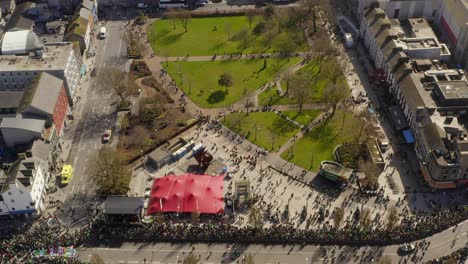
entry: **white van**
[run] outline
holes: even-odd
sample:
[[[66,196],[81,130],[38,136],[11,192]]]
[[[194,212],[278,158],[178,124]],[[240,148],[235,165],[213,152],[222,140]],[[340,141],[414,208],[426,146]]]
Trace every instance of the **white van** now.
[[[106,27],[100,27],[99,33],[99,37],[102,39],[105,39],[107,35],[107,31]]]

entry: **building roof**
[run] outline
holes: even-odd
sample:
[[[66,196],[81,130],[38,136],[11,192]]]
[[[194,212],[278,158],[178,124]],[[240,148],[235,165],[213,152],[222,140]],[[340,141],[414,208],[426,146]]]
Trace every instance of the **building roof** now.
[[[446,136],[445,131],[441,128],[435,123],[431,123],[421,128],[421,134],[423,137],[430,151],[431,150],[441,150],[444,154],[447,150],[444,143],[442,139]]]
[[[465,80],[453,81],[455,80],[451,80],[449,81],[441,81],[437,82],[438,87],[446,99],[464,99],[468,98],[468,84]]]
[[[45,48],[46,52],[41,59],[34,58],[26,55],[24,56],[4,55],[0,56],[0,72],[21,71],[40,71],[45,70],[49,71],[60,70],[64,70],[69,59],[71,53],[73,49],[73,43],[63,43],[60,45],[46,45]]]
[[[410,74],[405,77],[400,83],[400,88],[409,107],[412,112],[416,112],[417,110],[422,108],[431,106],[431,98],[425,98],[426,95],[421,91],[422,85],[419,80],[415,79],[416,76],[414,74]]]
[[[92,9],[94,5],[94,1],[92,0],[83,0],[82,4],[83,6],[84,7],[89,10],[92,11]]]
[[[10,9],[11,5],[11,2],[13,2],[16,0],[0,0],[0,8],[5,9]]]
[[[33,84],[37,87],[30,88],[34,93],[29,104],[29,105],[41,110],[49,114],[53,114],[55,103],[59,95],[63,82],[62,80],[51,75],[47,73],[42,73],[36,77],[39,80]]]
[[[68,36],[72,34],[75,34],[81,36],[85,36],[88,22],[87,19],[84,18],[78,15],[70,22],[67,29],[66,36]]]
[[[21,54],[26,54],[30,51],[42,48],[44,46],[40,42],[37,36],[33,31],[29,30],[22,30],[16,31],[5,32],[2,42],[1,50],[3,55],[16,54],[14,55]]]
[[[33,25],[34,25],[34,21],[30,19],[25,17],[21,14],[18,12],[14,12],[10,17],[5,26],[5,31],[9,31],[13,29],[27,30],[31,30]]]
[[[92,15],[91,11],[89,9],[85,8],[80,8],[79,12],[79,16],[87,20],[89,20],[89,19]]]
[[[0,108],[15,108],[19,107],[22,97],[23,99],[24,92],[20,91],[0,91]]]
[[[143,207],[143,197],[121,197],[111,196],[106,199],[104,206],[104,214],[108,214],[129,215],[139,215]]]
[[[38,133],[41,133],[43,128],[45,124],[45,120],[35,119],[23,118],[22,115],[18,115],[15,117],[11,118],[7,117],[3,118],[0,124],[0,129],[15,129],[26,130]]]

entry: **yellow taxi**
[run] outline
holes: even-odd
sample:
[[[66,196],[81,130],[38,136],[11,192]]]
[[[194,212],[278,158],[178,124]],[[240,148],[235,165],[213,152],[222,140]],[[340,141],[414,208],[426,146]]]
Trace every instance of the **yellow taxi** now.
[[[70,181],[72,177],[73,170],[72,166],[67,164],[63,166],[61,174],[61,184],[63,185],[67,185]]]

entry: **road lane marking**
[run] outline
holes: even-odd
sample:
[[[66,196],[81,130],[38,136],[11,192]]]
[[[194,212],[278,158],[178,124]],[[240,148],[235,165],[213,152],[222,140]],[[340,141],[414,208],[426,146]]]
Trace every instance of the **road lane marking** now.
[[[74,186],[73,184],[71,193],[75,192],[74,191],[75,185]]]

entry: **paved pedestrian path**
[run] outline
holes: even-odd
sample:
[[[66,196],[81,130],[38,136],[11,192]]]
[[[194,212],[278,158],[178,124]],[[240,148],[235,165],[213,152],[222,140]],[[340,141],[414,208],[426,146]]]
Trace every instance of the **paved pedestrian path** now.
[[[299,110],[299,105],[276,105],[269,107],[260,106],[258,103],[258,96],[268,88],[275,86],[281,96],[286,92],[281,85],[281,80],[291,74],[295,73],[305,65],[304,60],[285,70],[275,79],[259,88],[246,97],[228,107],[206,109],[200,107],[194,103],[179,89],[174,87],[174,83],[168,74],[164,74],[158,78],[162,82],[163,86],[172,98],[179,103],[181,99],[185,104],[185,111],[193,115],[198,115],[200,114],[214,118],[224,116],[232,112],[279,111]],[[152,52],[145,52],[147,55],[146,61],[148,66],[155,76],[162,72],[164,64],[169,61],[207,61],[224,60],[247,59],[274,57],[278,57],[283,55],[270,53],[262,54],[215,55],[205,56],[185,56],[167,57],[155,56],[149,43],[145,43],[145,49]],[[275,152],[270,153],[268,156],[274,166],[278,167],[279,163],[289,162],[283,160],[279,155],[288,149],[304,136],[307,132],[314,128],[325,117],[326,113],[325,111],[308,124],[303,127],[298,133],[285,143]],[[301,56],[305,58],[313,58],[314,54],[313,49],[314,41],[309,33],[311,29],[306,27],[305,32],[306,38],[310,48],[310,52],[300,52],[289,54],[292,56]],[[327,110],[326,104],[314,103],[312,104],[304,104],[302,108],[304,110],[316,109]],[[291,173],[301,174],[305,173],[301,167],[297,172],[291,169]],[[315,173],[311,172],[311,175],[305,174],[304,177],[312,178]],[[290,163],[287,165],[292,167],[296,166]],[[246,107],[247,104],[251,104],[253,106]],[[352,82],[349,78],[347,82]]]

